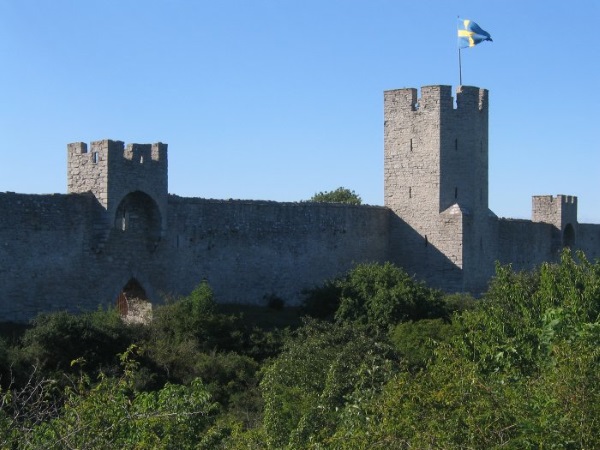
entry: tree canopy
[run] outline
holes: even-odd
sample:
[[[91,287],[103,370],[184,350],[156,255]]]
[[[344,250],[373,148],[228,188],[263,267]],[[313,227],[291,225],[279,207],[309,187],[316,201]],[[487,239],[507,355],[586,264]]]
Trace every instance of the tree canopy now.
[[[433,448],[456,449],[525,448],[600,449],[600,264],[566,250],[558,264],[544,264],[534,271],[518,273],[509,266],[498,266],[496,275],[482,299],[475,301],[465,296],[445,295],[416,281],[392,264],[363,264],[311,291],[306,311],[327,320],[308,318],[294,329],[273,333],[247,324],[242,317],[221,314],[208,284],[203,282],[191,295],[157,308],[152,322],[146,326],[123,325],[112,311],[70,316],[65,313],[40,316],[18,343],[0,339],[0,373],[10,376],[0,379],[0,447],[19,449],[51,448],[328,449],[388,449]],[[284,314],[287,307],[277,310],[267,308],[270,314]]]
[[[310,201],[315,202],[338,203],[350,204],[355,205],[359,205],[363,203],[361,197],[352,190],[342,187],[338,187],[336,190],[330,191],[319,192],[315,194],[311,197]]]

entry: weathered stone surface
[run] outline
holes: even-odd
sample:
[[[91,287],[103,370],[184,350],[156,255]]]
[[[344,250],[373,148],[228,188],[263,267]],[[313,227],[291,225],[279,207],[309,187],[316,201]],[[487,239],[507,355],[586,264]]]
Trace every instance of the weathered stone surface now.
[[[262,304],[270,293],[283,298],[287,304],[299,304],[304,290],[345,272],[358,262],[392,261],[435,286],[451,291],[481,292],[493,273],[495,261],[512,264],[517,269],[528,269],[544,261],[554,261],[564,246],[584,250],[591,259],[600,258],[600,225],[577,223],[577,197],[565,196],[534,196],[532,221],[499,219],[488,208],[488,91],[473,87],[458,87],[455,105],[450,86],[422,87],[420,99],[416,89],[403,89],[384,92],[384,153],[385,207],[329,204],[183,198],[168,194],[167,144],[129,144],[109,140],[68,144],[68,195],[28,195],[0,192],[0,320],[27,321],[41,311],[62,310],[76,311],[96,309],[100,305],[115,305],[127,288],[155,303],[167,295],[186,295],[204,278],[212,285],[217,301]]]

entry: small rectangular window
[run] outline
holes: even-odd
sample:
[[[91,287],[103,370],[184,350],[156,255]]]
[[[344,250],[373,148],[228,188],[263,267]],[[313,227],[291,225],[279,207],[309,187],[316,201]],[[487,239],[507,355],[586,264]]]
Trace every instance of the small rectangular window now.
[[[93,152],[92,155],[92,160],[94,164],[97,164],[99,161],[99,157],[98,152]]]

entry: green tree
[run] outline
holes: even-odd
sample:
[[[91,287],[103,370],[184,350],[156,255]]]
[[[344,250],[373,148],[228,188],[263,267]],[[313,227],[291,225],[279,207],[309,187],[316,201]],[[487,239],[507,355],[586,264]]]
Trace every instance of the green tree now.
[[[400,322],[430,318],[440,318],[446,315],[441,291],[429,288],[425,284],[416,281],[403,270],[389,262],[384,264],[360,264],[350,271],[346,277],[337,281],[340,289],[340,304],[335,314],[335,320],[343,322],[353,322],[385,329]]]
[[[315,202],[338,203],[342,203],[356,205],[360,205],[362,201],[361,197],[352,190],[342,187],[340,187],[332,191],[326,191],[317,193],[311,197],[310,201]]]
[[[51,403],[52,416],[47,416],[7,414],[4,408],[0,420],[0,426],[4,428],[0,442],[3,448],[27,449],[50,448],[75,448],[98,449],[114,448],[129,449],[149,448],[158,449],[185,449],[208,448],[202,446],[202,436],[214,423],[216,406],[212,403],[209,393],[198,378],[187,386],[168,384],[154,392],[140,392],[135,389],[135,375],[138,365],[134,359],[135,348],[131,347],[121,357],[123,368],[122,375],[116,378],[103,375],[95,383],[84,373],[70,385],[64,388],[63,401],[54,404],[48,386],[36,382],[27,392],[34,395],[23,396],[9,391],[0,393],[0,403],[14,403],[15,396],[45,411]],[[13,408],[11,412],[34,411],[34,408]]]
[[[92,375],[97,375],[100,370],[109,373],[119,368],[118,354],[124,352],[133,342],[137,333],[142,331],[139,326],[126,326],[115,309],[97,311],[75,315],[67,312],[58,312],[38,315],[33,322],[33,326],[26,331],[22,339],[22,345],[19,351],[15,352],[15,364],[28,373],[31,367],[36,367],[38,376],[45,378],[60,378],[61,373],[73,373],[70,364],[72,360],[82,358],[86,361],[85,370]]]
[[[310,442],[325,442],[336,428],[339,412],[356,390],[362,397],[376,391],[395,373],[397,364],[395,354],[390,346],[372,337],[359,327],[351,325],[331,324],[327,322],[309,321],[305,326],[297,330],[294,335],[287,343],[281,355],[265,368],[261,387],[265,404],[264,417],[264,428],[270,448],[307,448]]]
[[[559,448],[563,449],[600,448],[600,325],[598,312],[600,305],[600,263],[591,264],[580,254],[575,258],[567,251],[559,264],[546,264],[531,273],[516,273],[508,267],[500,267],[488,293],[475,310],[464,311],[454,322],[459,331],[448,341],[439,343],[433,350],[435,357],[419,372],[402,372],[389,381],[379,395],[346,406],[341,411],[336,430],[327,442],[327,447],[344,449],[375,448]]]

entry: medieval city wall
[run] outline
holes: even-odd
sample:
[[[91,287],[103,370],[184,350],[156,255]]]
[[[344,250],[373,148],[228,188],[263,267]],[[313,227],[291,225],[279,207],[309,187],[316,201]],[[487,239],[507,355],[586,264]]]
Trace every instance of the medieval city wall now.
[[[587,258],[591,261],[600,260],[600,224],[585,224],[579,223],[577,227],[576,248],[579,248],[583,250]]]
[[[303,298],[301,291],[321,284],[326,280],[341,275],[360,262],[382,262],[387,260],[389,241],[389,210],[384,207],[318,203],[285,203],[236,200],[224,201],[170,196],[167,244],[171,264],[169,280],[163,289],[169,292],[188,292],[205,278],[214,290],[218,302],[265,304],[265,296],[274,295],[280,297],[289,305],[297,305]]]
[[[563,247],[584,251],[590,260],[600,259],[600,225],[577,223],[577,197],[566,195],[539,195],[532,199],[533,220],[498,219],[488,208],[488,91],[474,87],[459,86],[454,100],[451,86],[424,86],[419,97],[416,89],[397,89],[384,93],[384,207],[306,202],[294,203],[242,200],[214,200],[168,195],[167,144],[131,144],[110,140],[68,144],[67,195],[27,195],[0,192],[0,320],[26,321],[43,311],[69,310],[74,312],[118,304],[127,306],[127,296],[143,296],[156,303],[168,296],[186,295],[204,279],[210,284],[219,303],[265,304],[270,296],[280,297],[290,306],[302,302],[303,291],[345,273],[358,263],[392,261],[419,279],[448,292],[483,293],[494,270],[494,261],[512,265],[515,270],[529,270],[545,261],[556,261]]]
[[[539,265],[545,261],[556,261],[561,247],[556,243],[555,236],[556,229],[553,225],[545,223],[535,223],[529,220],[511,219],[502,218],[498,220],[498,253],[497,260],[502,264],[511,264],[514,270],[529,270]]]
[[[298,305],[303,299],[302,290],[319,285],[327,279],[342,275],[357,263],[387,261],[389,240],[389,210],[381,207],[312,203],[283,203],[260,201],[224,201],[168,196],[168,231],[158,243],[150,242],[145,232],[117,227],[103,228],[112,221],[103,216],[106,212],[94,196],[85,194],[45,195],[0,194],[0,207],[3,213],[0,225],[0,320],[28,321],[40,312],[63,310],[77,312],[115,305],[117,297],[129,280],[136,279],[153,303],[160,303],[166,295],[186,295],[205,278],[214,290],[216,301],[266,305],[266,295],[280,296],[288,305]]]
[[[68,309],[77,295],[78,284],[82,277],[81,268],[86,265],[84,248],[91,229],[90,214],[96,201],[93,196],[77,195],[28,195],[9,193],[0,193],[0,284],[0,320],[26,321],[39,312],[60,309]],[[95,302],[83,306],[92,309],[96,307]]]

